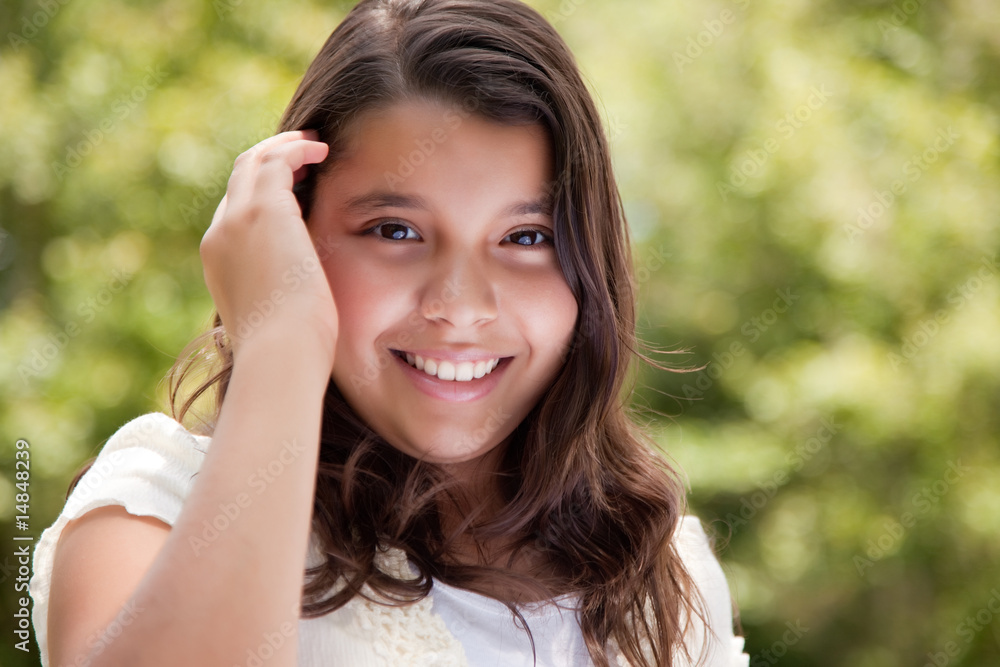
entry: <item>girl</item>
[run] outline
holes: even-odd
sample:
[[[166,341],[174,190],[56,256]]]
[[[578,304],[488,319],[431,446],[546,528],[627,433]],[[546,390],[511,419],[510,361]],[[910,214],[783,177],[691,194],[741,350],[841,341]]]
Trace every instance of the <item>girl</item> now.
[[[201,338],[171,385],[172,418],[153,412],[122,426],[72,488],[64,512],[39,540],[31,589],[43,665],[722,665],[747,665],[741,638],[734,637],[727,583],[697,520],[683,516],[684,488],[625,415],[625,381],[636,347],[628,233],[599,116],[564,42],[535,11],[513,0],[365,0],[336,29],[306,73],[275,135],[238,157],[224,197],[201,244],[206,282],[217,308],[215,327]],[[197,398],[214,387],[216,405],[199,428],[181,426]],[[210,374],[185,401],[178,389],[200,366],[209,363]]]

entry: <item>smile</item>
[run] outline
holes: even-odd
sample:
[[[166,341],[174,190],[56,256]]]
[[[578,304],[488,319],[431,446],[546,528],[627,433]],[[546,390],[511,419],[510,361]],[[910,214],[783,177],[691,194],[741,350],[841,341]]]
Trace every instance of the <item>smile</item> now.
[[[445,381],[468,382],[488,375],[501,363],[501,358],[494,358],[482,360],[454,362],[429,358],[403,351],[393,350],[392,352],[398,357],[405,360],[410,366],[428,375]]]

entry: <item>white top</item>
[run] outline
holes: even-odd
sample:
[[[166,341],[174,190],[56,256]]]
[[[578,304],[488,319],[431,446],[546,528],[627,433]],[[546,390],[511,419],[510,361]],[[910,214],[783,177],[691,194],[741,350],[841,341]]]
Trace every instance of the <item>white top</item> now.
[[[459,639],[465,649],[471,667],[506,667],[510,665],[532,665],[532,649],[528,634],[514,625],[514,617],[506,605],[494,599],[435,580],[433,587],[433,611],[441,616],[449,630]],[[521,612],[531,630],[539,667],[556,666],[586,667],[592,663],[574,614],[578,596],[567,594],[551,602],[523,606]]]
[[[332,664],[364,667],[408,665],[486,667],[532,666],[532,653],[527,634],[516,626],[514,617],[502,602],[434,580],[430,597],[404,607],[383,606],[358,596],[339,609],[319,618],[299,620],[299,667],[318,667]],[[65,524],[90,510],[107,505],[119,505],[135,516],[153,516],[173,526],[212,438],[192,434],[172,418],[162,413],[149,413],[127,423],[110,438],[87,473],[83,475],[54,523],[43,532],[36,546],[29,589],[34,602],[32,618],[43,667],[48,667],[47,626],[48,598],[55,547]],[[743,651],[743,638],[733,636],[731,603],[725,576],[696,517],[684,516],[676,538],[680,554],[707,605],[708,621],[714,633],[703,665],[714,667],[747,667],[750,659]],[[564,595],[552,601],[524,606],[522,612],[534,638],[538,667],[577,667],[591,664],[575,614],[576,595]],[[416,573],[399,550],[389,550],[379,555],[379,568],[405,578]],[[705,628],[700,622],[693,623],[689,645],[693,651],[702,645]],[[307,566],[321,562],[317,544],[311,540]],[[614,665],[627,666],[614,647],[608,648]],[[262,642],[257,655],[267,657],[270,648]]]

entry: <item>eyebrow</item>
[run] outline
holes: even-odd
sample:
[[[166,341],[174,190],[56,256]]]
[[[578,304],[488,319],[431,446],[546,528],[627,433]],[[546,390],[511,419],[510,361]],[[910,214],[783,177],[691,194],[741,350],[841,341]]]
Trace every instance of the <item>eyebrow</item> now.
[[[369,212],[384,208],[400,208],[427,211],[431,209],[425,199],[416,195],[405,195],[378,191],[354,197],[348,200],[345,205],[345,209],[349,212]],[[550,195],[544,195],[534,200],[516,202],[505,208],[501,213],[502,217],[522,216],[535,214],[552,215],[552,200]]]

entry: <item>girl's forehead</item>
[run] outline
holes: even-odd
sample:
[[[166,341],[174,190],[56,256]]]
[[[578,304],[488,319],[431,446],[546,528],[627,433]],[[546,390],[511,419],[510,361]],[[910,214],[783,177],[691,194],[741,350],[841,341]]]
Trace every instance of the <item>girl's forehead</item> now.
[[[438,100],[434,98],[417,97],[398,100],[387,105],[363,111],[349,122],[338,139],[343,149],[339,154],[340,159],[350,159],[361,153],[371,153],[373,148],[389,146],[403,161],[410,161],[415,168],[434,155],[445,152],[449,144],[460,144],[492,142],[502,145],[525,135],[534,135],[544,144],[547,157],[551,157],[550,135],[542,124],[501,124],[475,112],[476,104]]]
[[[353,199],[375,191],[400,194],[425,192],[430,199],[483,204],[485,199],[535,198],[549,191],[552,180],[552,156],[547,133],[541,125],[502,125],[470,113],[462,115],[455,106],[431,102],[403,102],[361,118],[353,130],[350,143],[321,180],[332,192]]]

